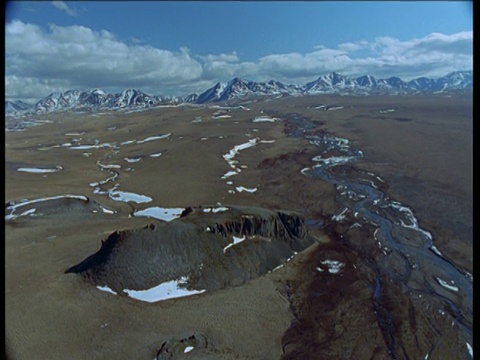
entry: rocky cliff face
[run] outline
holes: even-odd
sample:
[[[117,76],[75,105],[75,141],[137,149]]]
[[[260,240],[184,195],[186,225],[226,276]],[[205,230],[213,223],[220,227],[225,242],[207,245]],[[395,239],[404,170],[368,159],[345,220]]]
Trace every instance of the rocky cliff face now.
[[[124,294],[124,289],[137,290],[146,290],[167,282],[183,278],[185,289],[200,291],[213,291],[232,286],[237,286],[266,273],[282,265],[298,252],[315,242],[309,235],[303,220],[298,214],[285,211],[274,211],[253,207],[230,207],[214,212],[209,208],[187,208],[181,218],[170,222],[161,222],[138,229],[114,232],[103,242],[99,251],[78,264],[65,271],[69,273],[77,273],[97,286],[107,286],[119,294]]]

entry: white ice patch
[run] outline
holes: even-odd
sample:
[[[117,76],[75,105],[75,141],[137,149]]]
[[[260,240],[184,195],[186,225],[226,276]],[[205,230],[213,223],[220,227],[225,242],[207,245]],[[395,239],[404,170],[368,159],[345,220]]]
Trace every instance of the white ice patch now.
[[[165,221],[171,221],[179,217],[185,209],[183,208],[167,208],[155,207],[151,207],[140,211],[134,212],[133,216],[141,216],[150,217]]]
[[[224,254],[225,253],[227,249],[239,243],[244,241],[246,238],[244,235],[242,238],[233,236],[233,243],[230,244],[226,246],[223,250]]]
[[[406,227],[410,227],[417,228],[418,226],[417,220],[414,216],[412,210],[407,207],[404,206],[397,202],[393,201],[392,201],[390,205],[392,207],[404,213],[407,217],[410,222],[410,224],[408,225],[402,222],[402,225]]]
[[[110,214],[114,214],[115,212],[115,211],[102,207],[101,207],[103,212],[106,213]]]
[[[140,156],[139,158],[126,158],[128,157],[124,158],[125,161],[129,163],[133,163],[140,162],[141,160]]]
[[[163,154],[161,153],[156,153],[154,154],[150,154],[149,156],[153,158],[159,157]]]
[[[242,186],[237,186],[236,189],[239,192],[245,191],[246,192],[253,193],[257,191],[257,188],[246,188]]]
[[[124,202],[129,202],[142,203],[151,202],[153,199],[150,197],[143,195],[136,194],[136,193],[120,191],[111,191],[110,193],[109,191],[109,196],[112,200]]]
[[[344,214],[348,211],[348,208],[344,208],[344,210],[339,214],[332,216],[332,220],[339,222],[345,218]]]
[[[309,171],[307,170],[311,170],[309,169],[311,168],[307,167],[300,170],[300,172],[304,175]]]
[[[260,143],[273,143],[276,141],[274,140],[261,140]]]
[[[436,278],[437,282],[442,286],[452,291],[458,292],[459,290],[459,288],[455,286],[449,284],[445,281],[437,277]],[[452,282],[453,284],[453,281]]]
[[[295,256],[297,253],[298,252],[294,252],[292,256],[286,259],[285,263],[279,265],[270,271],[273,272],[285,266],[285,264],[292,260]]]
[[[259,139],[257,138],[249,140],[247,143],[245,143],[234,146],[234,148],[228,153],[224,155],[223,156],[226,161],[233,159],[234,156],[241,150],[242,150],[255,146],[259,141]]]
[[[141,140],[137,141],[137,144],[145,143],[146,142],[158,140],[166,138],[170,136],[171,134],[172,133],[167,133],[169,134],[155,136],[149,137],[143,140]]]
[[[54,146],[40,148],[39,146],[38,150],[40,151],[51,150],[49,149],[58,148],[62,146],[60,145],[52,145]]]
[[[397,110],[393,109],[388,109],[384,110],[381,110],[378,112],[383,113],[387,113],[394,112]]]
[[[103,291],[111,293],[115,295],[116,295],[118,294],[107,286],[106,285],[104,286],[97,286],[98,289]]]
[[[258,144],[260,140],[259,138],[254,138],[243,144],[237,145],[226,154],[223,155],[223,157],[228,163],[233,170],[231,170],[224,174],[221,178],[226,179],[237,174],[242,171],[235,165],[239,162],[233,159],[240,151],[254,146]],[[244,191],[253,192],[258,189],[247,189],[243,187],[237,187],[238,192]],[[229,190],[229,193],[234,193],[233,190]],[[245,168],[247,166],[239,166]]]
[[[129,297],[142,301],[149,302],[149,303],[156,302],[168,299],[183,297],[202,293],[207,290],[188,290],[184,288],[180,287],[180,285],[184,285],[188,279],[186,277],[182,277],[179,279],[166,282],[159,285],[150,289],[144,290],[134,290],[124,289],[123,292],[127,293]]]
[[[81,136],[85,134],[85,132],[68,132],[70,133],[66,133],[63,135],[68,136]]]
[[[127,140],[129,141],[125,141],[120,144],[122,145],[127,145],[135,142],[137,140]]]
[[[218,207],[216,208],[205,208],[204,207],[203,212],[212,212],[214,213],[227,211],[230,209],[226,207]]]
[[[121,166],[116,164],[110,164],[106,165],[102,164],[99,162],[97,162],[97,165],[101,167],[99,168],[106,169],[117,169],[121,168]]]
[[[109,143],[101,143],[103,144],[87,145],[83,145],[73,146],[69,147],[69,149],[76,150],[98,149],[103,148],[110,148],[115,146]]]
[[[32,215],[36,212],[36,208],[31,208],[33,209],[30,209],[26,211],[19,215],[19,217],[30,215]]]
[[[23,216],[31,214],[35,211],[31,209],[24,212],[20,215],[14,215],[15,209],[28,205],[40,202],[59,199],[66,198],[83,200],[88,202],[88,198],[86,196],[76,195],[61,195],[59,196],[55,196],[43,198],[32,200],[24,200],[20,202],[6,207],[6,210],[11,210],[10,214],[5,216],[5,220],[9,220],[14,219],[20,216]]]
[[[280,119],[275,118],[271,118],[266,116],[261,116],[263,117],[254,117],[256,118],[252,119],[252,122],[275,122],[279,120]]]
[[[326,110],[331,111],[342,109],[345,107],[343,106],[339,106],[335,107],[331,107]]]
[[[34,168],[22,167],[17,169],[17,171],[21,172],[34,173],[52,173],[57,172],[63,169],[61,166],[56,166],[56,168],[52,168],[48,169],[44,168]]]
[[[344,266],[344,264],[338,261],[332,260],[325,260],[321,262],[324,265],[328,267],[329,274],[330,273],[335,274],[339,272]],[[321,272],[323,271],[320,267],[316,267],[317,271]]]
[[[95,187],[99,185],[103,185],[109,182],[113,182],[118,176],[118,174],[114,174],[114,175],[102,181],[90,183],[89,185],[92,187]]]
[[[469,353],[472,359],[473,359],[473,349],[471,345],[467,342],[466,341],[466,345]]]
[[[422,229],[418,227],[418,222],[410,208],[404,206],[397,202],[393,201],[392,201],[390,205],[391,207],[395,208],[404,213],[407,217],[411,224],[407,225],[401,219],[400,221],[401,225],[407,228],[410,228],[419,231],[425,235],[430,241],[433,241],[432,236],[429,232]]]
[[[220,178],[225,179],[227,178],[238,174],[238,171],[229,171],[226,173]]]
[[[320,155],[313,158],[311,159],[314,161],[319,163],[320,164],[314,166],[314,167],[318,167],[324,165],[331,165],[333,166],[346,163],[354,159],[356,159],[352,156],[336,156],[328,158],[324,158]]]
[[[444,256],[442,254],[438,249],[438,248],[435,247],[437,246],[432,245],[430,248],[433,252],[440,256]]]
[[[187,346],[184,350],[184,353],[187,353],[193,350],[195,348],[191,346]]]

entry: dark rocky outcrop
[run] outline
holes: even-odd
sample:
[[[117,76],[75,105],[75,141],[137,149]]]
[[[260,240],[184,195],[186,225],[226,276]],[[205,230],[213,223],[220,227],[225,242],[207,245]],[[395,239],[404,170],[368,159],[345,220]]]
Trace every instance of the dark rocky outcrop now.
[[[165,282],[181,278],[188,278],[186,288],[190,290],[205,290],[210,291],[239,285],[264,274],[283,264],[297,252],[301,251],[313,243],[314,239],[309,235],[303,219],[296,213],[285,211],[274,211],[253,207],[231,206],[225,211],[212,212],[210,208],[194,207],[184,212],[182,218],[169,222],[162,222],[139,229],[118,231],[112,234],[103,242],[99,251],[78,264],[66,270],[67,273],[78,273],[95,285],[108,287],[120,294],[126,289],[135,290],[145,290]]]
[[[5,205],[6,220],[15,223],[18,219],[22,219],[30,213],[32,218],[37,218],[53,216],[59,221],[77,221],[81,218],[86,218],[94,216],[113,214],[115,212],[109,209],[90,197],[78,195],[64,195],[58,196],[42,198],[31,200],[23,200],[17,203],[8,201]]]
[[[208,348],[209,346],[206,336],[200,333],[195,333],[183,339],[175,339],[173,338],[163,343],[158,351],[154,360],[165,360],[179,358],[184,354],[194,350],[196,353],[200,352],[204,355],[206,355],[210,352]]]

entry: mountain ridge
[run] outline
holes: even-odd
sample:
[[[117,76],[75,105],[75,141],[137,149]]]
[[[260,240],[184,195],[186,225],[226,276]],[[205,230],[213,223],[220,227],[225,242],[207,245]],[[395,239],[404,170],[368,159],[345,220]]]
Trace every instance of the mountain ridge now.
[[[177,97],[153,95],[149,95],[137,89],[125,89],[119,93],[111,94],[97,88],[92,90],[70,90],[63,92],[54,92],[39,100],[33,105],[20,101],[5,101],[5,115],[11,116],[67,111],[139,109],[165,105],[196,104],[200,105],[238,99],[244,99],[256,96],[299,96],[319,94],[344,94],[363,95],[386,94],[401,94],[427,92],[440,92],[473,88],[473,71],[456,71],[436,79],[421,77],[406,81],[394,76],[384,79],[377,78],[371,75],[365,75],[357,77],[349,77],[333,72],[319,76],[316,80],[309,82],[302,86],[291,84],[284,84],[273,79],[267,82],[255,82],[236,77],[227,82],[219,82],[210,88],[199,94],[195,93]]]

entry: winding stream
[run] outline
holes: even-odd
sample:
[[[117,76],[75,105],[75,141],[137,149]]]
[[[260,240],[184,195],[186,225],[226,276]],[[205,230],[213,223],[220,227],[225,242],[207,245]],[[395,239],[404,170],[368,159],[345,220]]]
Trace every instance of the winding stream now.
[[[406,289],[420,298],[424,296],[436,304],[444,304],[465,334],[466,348],[470,352],[472,342],[473,298],[473,275],[458,269],[455,265],[444,258],[434,245],[432,235],[427,231],[419,227],[417,220],[409,208],[388,198],[374,183],[382,180],[371,173],[365,173],[365,178],[358,177],[358,173],[338,175],[339,171],[331,171],[336,166],[348,165],[363,157],[363,153],[349,144],[348,140],[336,137],[330,134],[312,135],[313,124],[296,114],[288,114],[288,119],[292,136],[305,138],[320,150],[320,155],[313,157],[313,166],[300,170],[307,177],[320,179],[334,185],[337,191],[336,200],[344,209],[341,213],[332,217],[332,221],[342,221],[348,215],[352,220],[361,219],[374,225],[376,229],[372,240],[383,250],[383,258],[376,258],[371,265],[376,273],[376,279],[372,287],[375,309],[379,306],[382,287],[381,273],[386,274],[388,278],[401,283]],[[389,313],[377,311],[380,323],[388,323]],[[390,332],[390,354],[395,358],[395,341]]]

